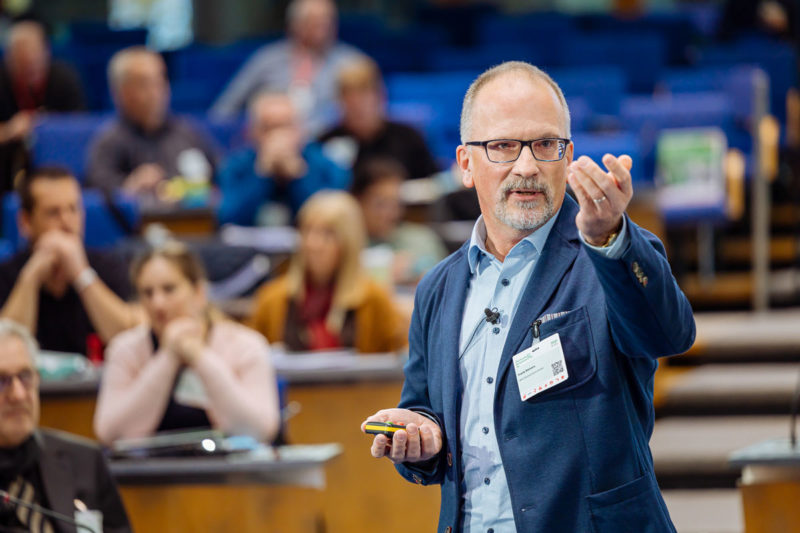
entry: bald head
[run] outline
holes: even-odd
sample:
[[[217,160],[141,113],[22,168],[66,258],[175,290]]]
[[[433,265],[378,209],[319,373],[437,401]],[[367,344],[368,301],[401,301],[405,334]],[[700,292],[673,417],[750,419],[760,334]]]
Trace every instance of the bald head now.
[[[34,84],[43,80],[49,67],[50,57],[46,34],[44,28],[40,23],[33,21],[24,21],[14,24],[9,33],[6,41],[5,60],[11,75],[16,80],[20,80],[29,84]]]
[[[516,81],[526,81],[540,86],[545,90],[550,91],[563,111],[564,134],[567,138],[571,138],[570,118],[569,109],[561,89],[550,76],[540,69],[528,63],[517,61],[512,61],[503,63],[484,72],[471,84],[463,100],[460,127],[460,135],[462,144],[468,141],[477,140],[471,138],[472,133],[475,104],[483,88],[496,80],[505,79],[512,79]]]
[[[167,81],[166,66],[161,55],[144,47],[132,47],[117,52],[110,61],[108,70],[109,84],[116,104],[121,114],[146,130],[155,130],[163,124],[167,113],[169,98],[169,86]]]

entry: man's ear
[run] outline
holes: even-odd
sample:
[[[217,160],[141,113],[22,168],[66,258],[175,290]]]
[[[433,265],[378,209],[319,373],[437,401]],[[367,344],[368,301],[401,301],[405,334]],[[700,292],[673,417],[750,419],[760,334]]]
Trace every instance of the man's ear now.
[[[470,165],[469,151],[465,145],[459,145],[456,152],[456,161],[461,173],[462,184],[467,188],[474,188],[474,182]]]
[[[20,208],[17,213],[17,224],[21,235],[30,241],[32,230],[30,218],[30,214],[24,210],[25,209]]]

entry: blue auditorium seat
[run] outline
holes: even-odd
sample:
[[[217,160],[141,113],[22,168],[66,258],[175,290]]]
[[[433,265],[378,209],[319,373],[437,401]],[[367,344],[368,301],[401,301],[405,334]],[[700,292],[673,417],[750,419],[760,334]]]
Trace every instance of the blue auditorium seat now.
[[[627,78],[622,68],[615,66],[587,66],[579,68],[569,68],[547,69],[548,74],[559,84],[567,98],[580,97],[586,101],[594,112],[609,115],[618,115],[621,101],[627,90]]]
[[[709,126],[719,127],[727,133],[733,129],[734,115],[730,100],[725,92],[704,92],[702,93],[679,93],[671,95],[645,96],[630,96],[624,99],[621,106],[620,120],[625,128],[637,135],[640,139],[645,170],[648,175],[653,175],[655,167],[655,147],[659,134],[663,129]]]
[[[592,32],[615,33],[621,35],[633,33],[641,35],[647,34],[660,36],[666,42],[667,59],[670,64],[682,64],[686,62],[688,48],[695,34],[699,32],[691,12],[680,9],[667,11],[652,11],[636,16],[626,16],[622,17],[606,14],[591,14],[577,17],[579,27],[584,31]]]
[[[631,171],[632,181],[636,183],[652,183],[652,173],[648,173],[641,163],[642,158],[641,143],[635,134],[628,132],[596,133],[583,132],[574,134],[572,139],[574,146],[574,160],[583,155],[590,157],[602,167],[602,157],[607,153],[617,156],[624,154],[630,155],[634,163]]]
[[[66,167],[82,182],[84,178],[87,155],[90,141],[94,135],[112,116],[108,113],[74,114],[62,114],[46,116],[35,126],[32,152],[34,166],[53,165]]]
[[[270,39],[259,39],[257,40],[247,40],[224,46],[192,45],[170,53],[168,59],[171,80],[172,98],[172,108],[179,112],[206,111],[226,85],[230,81],[251,55],[261,47],[269,43]]]
[[[623,69],[627,77],[630,90],[643,93],[651,91],[659,73],[666,63],[667,57],[667,43],[664,37],[656,33],[639,33],[631,32],[623,34],[612,32],[597,32],[576,34],[562,44],[560,52],[562,65],[569,67],[615,65]]]
[[[433,72],[473,70],[481,71],[505,61],[516,60],[525,61],[537,65],[545,63],[547,52],[543,49],[539,49],[532,47],[515,47],[498,43],[466,48],[452,47],[435,48],[427,54],[427,69]]]
[[[85,243],[88,248],[96,248],[100,249],[112,247],[128,235],[124,229],[111,212],[101,192],[93,189],[83,189],[83,202],[86,215],[85,222]],[[17,221],[17,214],[20,207],[19,196],[15,193],[8,193],[3,198],[2,238],[11,244],[14,251],[22,249],[25,245],[25,238],[18,232]],[[139,214],[138,207],[134,199],[117,193],[113,198],[114,204],[127,222],[130,228],[137,228],[139,221]]]
[[[479,25],[477,41],[480,45],[490,46],[502,44],[514,49],[537,48],[536,52],[544,52],[541,65],[550,66],[559,64],[560,58],[559,50],[563,44],[571,39],[577,30],[574,18],[564,14],[552,12],[539,12],[520,15],[497,15],[488,17]]]
[[[790,87],[798,87],[798,58],[797,53],[791,45],[761,37],[746,37],[734,42],[710,46],[700,49],[698,55],[698,65],[703,66],[726,66],[751,64],[760,66],[768,74],[770,83],[770,112],[782,122],[786,120],[785,105],[786,93]]]
[[[750,152],[752,143],[749,130],[755,96],[755,81],[762,71],[756,66],[749,65],[743,66],[735,65],[731,66],[714,66],[688,69],[666,69],[658,83],[659,88],[670,93],[683,93],[721,91],[726,93],[730,102],[736,123],[733,128],[726,132],[728,139],[729,146],[742,150],[746,153]]]

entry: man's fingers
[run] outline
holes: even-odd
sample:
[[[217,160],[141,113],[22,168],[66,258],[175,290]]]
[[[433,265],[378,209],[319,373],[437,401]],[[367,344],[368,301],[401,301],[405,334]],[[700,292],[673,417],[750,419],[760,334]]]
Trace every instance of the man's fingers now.
[[[429,426],[424,426],[420,428],[420,437],[421,451],[420,458],[426,460],[437,454],[441,449],[442,443],[441,432],[435,430]]]
[[[407,426],[406,431],[408,440],[407,443],[405,456],[405,460],[413,462],[420,460],[421,454],[420,429],[416,424],[412,423]]]
[[[581,182],[574,173],[571,172],[569,176],[569,183],[576,195],[579,203],[582,209],[595,209],[596,207],[591,196],[584,188]]]
[[[373,440],[371,448],[371,452],[372,456],[376,458],[380,458],[385,455],[388,442],[388,438],[384,435],[377,435]]]
[[[578,168],[573,172],[575,181],[579,183],[590,200],[593,207],[599,208],[601,207],[595,200],[605,201],[603,198],[609,199],[607,192],[602,189],[593,177],[587,174],[582,168]]]
[[[618,188],[627,196],[632,189],[631,184],[631,176],[630,171],[632,167],[632,160],[630,156],[626,155],[622,155],[618,158],[610,154],[606,154],[603,158],[603,163],[616,181]]]
[[[389,456],[392,461],[396,463],[401,463],[406,461],[406,453],[408,438],[408,433],[404,430],[399,430],[393,435],[391,449]]]

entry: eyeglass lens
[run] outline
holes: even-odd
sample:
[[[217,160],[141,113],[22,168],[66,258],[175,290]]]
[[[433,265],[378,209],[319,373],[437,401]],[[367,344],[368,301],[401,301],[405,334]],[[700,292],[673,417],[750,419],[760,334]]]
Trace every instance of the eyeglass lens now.
[[[490,160],[494,162],[508,162],[516,160],[519,156],[524,143],[517,140],[497,140],[487,143],[486,148],[487,154]],[[565,145],[564,141],[557,139],[540,139],[531,142],[532,151],[534,156],[537,160],[548,161],[555,161],[560,160],[563,156]]]
[[[37,375],[36,372],[30,369],[27,369],[13,375],[0,375],[0,394],[5,392],[11,386],[14,379],[17,378],[26,389],[30,389],[33,385]]]

